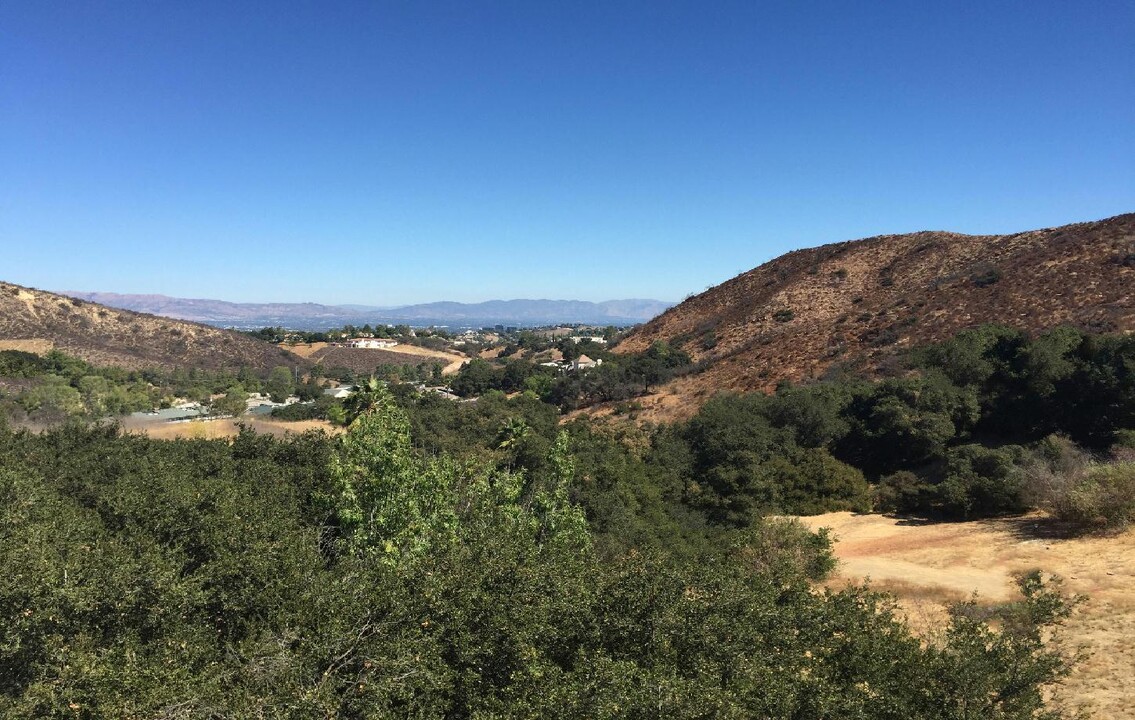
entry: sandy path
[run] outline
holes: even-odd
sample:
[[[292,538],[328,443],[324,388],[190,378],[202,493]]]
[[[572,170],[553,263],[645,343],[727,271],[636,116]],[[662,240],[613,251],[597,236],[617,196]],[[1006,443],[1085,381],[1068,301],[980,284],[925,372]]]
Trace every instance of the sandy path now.
[[[1064,577],[1064,591],[1088,596],[1068,623],[1063,634],[1070,647],[1081,646],[1090,654],[1066,682],[1062,695],[1074,705],[1085,705],[1096,718],[1135,718],[1135,529],[1117,536],[1068,539],[1053,537],[1041,516],[960,523],[925,524],[876,515],[830,514],[800,519],[811,528],[830,527],[837,540],[835,548],[840,563],[833,585],[870,578],[873,587],[897,594],[914,629],[942,620],[945,603],[969,598],[975,590],[981,601],[1003,601],[1016,596],[1013,575],[1035,568]]]

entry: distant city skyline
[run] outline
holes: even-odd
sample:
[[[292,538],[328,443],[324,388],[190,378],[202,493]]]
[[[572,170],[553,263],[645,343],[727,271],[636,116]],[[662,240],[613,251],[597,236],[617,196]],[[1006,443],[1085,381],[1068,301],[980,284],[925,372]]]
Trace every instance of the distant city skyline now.
[[[27,2],[0,4],[0,279],[44,289],[149,294],[232,301],[379,305],[522,298],[603,301],[621,297],[678,301],[792,249],[876,235],[929,229],[996,235],[1135,212],[1134,4],[1119,1],[950,4],[687,2],[526,3],[522,2],[354,2],[281,5]]]

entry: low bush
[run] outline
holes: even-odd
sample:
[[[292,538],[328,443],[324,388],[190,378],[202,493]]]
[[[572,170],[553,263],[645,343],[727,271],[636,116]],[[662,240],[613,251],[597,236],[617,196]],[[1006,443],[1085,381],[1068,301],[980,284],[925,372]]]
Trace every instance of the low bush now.
[[[1115,431],[1113,439],[1114,447],[1118,448],[1135,449],[1135,429],[1121,429]]]
[[[929,506],[934,487],[910,471],[902,470],[883,477],[875,488],[875,508],[881,512],[888,513],[916,513]]]
[[[995,449],[972,444],[950,449],[947,455],[947,472],[945,480],[935,488],[938,511],[947,516],[965,518],[1024,512],[1027,506],[1023,496],[1023,480],[1020,466],[1024,458],[1024,450],[1019,446],[1007,446]]]
[[[1135,520],[1135,462],[1125,461],[1106,463],[1095,463],[1090,455],[1060,438],[1049,438],[1044,441],[1038,451],[1038,458],[1026,468],[1026,497],[1030,503],[1047,511],[1055,518],[1080,531],[1111,530],[1123,528]]]
[[[1090,466],[1082,473],[1062,478],[1063,481],[1048,486],[1057,490],[1049,495],[1046,508],[1057,518],[1083,530],[1121,529],[1135,519],[1135,463],[1116,463]]]

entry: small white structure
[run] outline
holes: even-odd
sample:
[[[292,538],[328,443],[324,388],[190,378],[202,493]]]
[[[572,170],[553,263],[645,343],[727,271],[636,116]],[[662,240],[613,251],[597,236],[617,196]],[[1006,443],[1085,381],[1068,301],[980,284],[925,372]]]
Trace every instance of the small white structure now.
[[[337,387],[325,389],[323,393],[337,399],[344,399],[354,394],[355,390],[353,386],[349,385],[345,385]]]
[[[355,348],[376,349],[384,349],[397,346],[398,342],[392,339],[378,338],[353,338],[345,342],[347,347]]]
[[[581,355],[571,362],[570,369],[573,371],[592,368],[596,367],[602,363],[602,360],[593,360],[586,355]]]

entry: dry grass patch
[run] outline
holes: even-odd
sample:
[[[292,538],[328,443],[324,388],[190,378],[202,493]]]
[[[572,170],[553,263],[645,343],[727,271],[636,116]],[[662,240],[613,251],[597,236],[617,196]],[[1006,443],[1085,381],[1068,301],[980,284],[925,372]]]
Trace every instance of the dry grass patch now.
[[[298,356],[305,358],[309,358],[314,354],[323,348],[327,347],[327,343],[323,342],[315,342],[317,343],[295,344],[282,344],[280,347]]]
[[[13,340],[0,340],[0,351],[11,350],[33,353],[43,355],[49,352],[54,348],[54,344],[49,339],[17,339]]]
[[[835,587],[869,578],[873,587],[895,593],[913,631],[924,633],[943,624],[949,603],[969,599],[976,590],[979,602],[1000,602],[1014,597],[1014,576],[1035,567],[1063,578],[1065,592],[1087,597],[1068,621],[1062,636],[1068,650],[1082,649],[1087,655],[1067,680],[1061,694],[1072,707],[1083,706],[1097,718],[1135,718],[1135,530],[1109,536],[1063,538],[1057,526],[1038,513],[1022,517],[959,523],[933,523],[876,515],[860,515],[844,512],[800,518],[810,528],[830,527],[836,540],[835,553],[841,562],[831,583]]]
[[[282,437],[288,434],[299,434],[311,430],[319,430],[332,434],[339,434],[343,429],[324,420],[314,420],[290,422],[275,421],[256,418],[243,418],[238,420],[232,419],[222,419],[185,422],[158,422],[130,419],[123,421],[123,428],[128,432],[144,434],[155,439],[208,439],[231,438],[239,434],[241,425],[247,426],[258,433]]]

